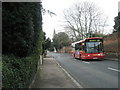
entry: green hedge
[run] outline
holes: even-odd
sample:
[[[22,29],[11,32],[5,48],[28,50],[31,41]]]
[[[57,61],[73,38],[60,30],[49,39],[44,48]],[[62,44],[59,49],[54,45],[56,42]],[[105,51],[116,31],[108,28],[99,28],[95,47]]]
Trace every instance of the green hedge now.
[[[3,72],[2,77],[2,81],[3,79],[2,86],[4,88],[27,88],[31,82],[36,72],[37,68],[37,64],[39,59],[39,55],[44,53],[44,46],[45,34],[42,29],[42,7],[41,2],[3,2],[2,5],[2,47],[2,62],[3,60],[2,69]]]
[[[36,72],[38,62],[39,58],[37,55],[33,55],[28,57],[22,58],[16,57],[13,55],[3,55],[2,58],[2,66],[3,64],[2,72],[2,76],[3,74],[2,79],[3,79],[2,83],[2,87],[5,88],[27,88],[30,84]]]
[[[2,42],[2,54],[14,54],[15,56],[24,57],[31,55],[29,54],[34,54],[36,51],[38,43],[40,37],[43,37],[39,34],[42,32],[42,14],[41,10],[42,6],[40,2],[3,2],[2,5]]]

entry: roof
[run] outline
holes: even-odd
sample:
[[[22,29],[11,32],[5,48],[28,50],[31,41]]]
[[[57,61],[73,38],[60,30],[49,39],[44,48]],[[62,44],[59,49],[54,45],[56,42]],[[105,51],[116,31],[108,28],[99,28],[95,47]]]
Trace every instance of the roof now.
[[[91,39],[104,39],[101,37],[93,37],[89,38],[87,38],[84,40]]]
[[[75,45],[75,44],[80,43],[85,41],[86,40],[82,40],[72,43],[73,48]]]
[[[71,44],[74,48],[75,46],[75,44],[83,42],[86,40],[91,39],[102,39],[102,37],[90,37],[92,38],[87,38],[83,40],[78,41]]]

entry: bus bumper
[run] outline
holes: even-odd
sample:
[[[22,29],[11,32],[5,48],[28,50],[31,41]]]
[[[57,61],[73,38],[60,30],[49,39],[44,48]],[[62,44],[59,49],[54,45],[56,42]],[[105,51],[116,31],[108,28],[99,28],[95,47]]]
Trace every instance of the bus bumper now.
[[[90,55],[86,55],[81,57],[83,59],[87,59],[85,60],[90,59],[104,59],[105,56],[104,55],[102,56],[96,56]]]

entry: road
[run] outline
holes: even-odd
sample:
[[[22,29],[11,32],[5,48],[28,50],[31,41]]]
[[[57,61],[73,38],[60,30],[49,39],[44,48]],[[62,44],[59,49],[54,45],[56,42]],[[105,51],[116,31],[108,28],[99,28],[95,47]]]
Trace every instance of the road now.
[[[118,74],[120,71],[118,69],[118,63],[117,61],[107,60],[97,61],[99,60],[89,61],[84,61],[76,59],[73,58],[70,54],[58,53],[47,53],[50,55],[54,57],[57,61],[71,76],[81,85],[82,85],[83,88],[118,88]]]

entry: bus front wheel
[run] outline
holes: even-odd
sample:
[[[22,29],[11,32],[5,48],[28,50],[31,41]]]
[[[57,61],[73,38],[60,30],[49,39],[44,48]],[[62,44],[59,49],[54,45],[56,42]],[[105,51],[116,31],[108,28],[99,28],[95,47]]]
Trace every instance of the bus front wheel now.
[[[82,60],[81,54],[80,53],[79,59]]]

